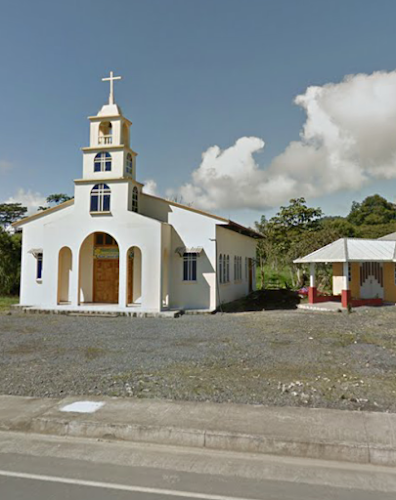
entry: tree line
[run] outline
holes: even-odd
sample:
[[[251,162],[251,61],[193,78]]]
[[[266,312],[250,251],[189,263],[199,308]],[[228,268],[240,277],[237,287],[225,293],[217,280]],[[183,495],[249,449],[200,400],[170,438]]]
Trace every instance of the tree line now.
[[[288,206],[282,206],[274,217],[267,219],[264,215],[255,225],[255,229],[265,237],[258,242],[257,255],[261,287],[265,286],[269,276],[283,276],[283,285],[298,287],[304,284],[304,269],[293,264],[293,260],[309,253],[341,237],[377,238],[389,233],[396,232],[396,205],[377,194],[365,198],[361,203],[353,202],[349,214],[345,217],[325,215],[320,207],[308,207],[304,198],[291,199]],[[12,223],[26,216],[28,209],[19,203],[1,203],[0,208],[0,295],[15,295],[19,293],[21,241],[20,233],[13,234],[10,228]],[[45,210],[71,199],[68,195],[62,193],[49,195],[46,200],[46,205],[38,209]],[[323,281],[330,278],[323,269]]]
[[[308,207],[304,198],[291,199],[289,205],[280,207],[279,213],[268,220],[264,215],[255,225],[256,230],[265,237],[258,243],[257,254],[260,276],[260,284],[263,289],[270,280],[277,280],[281,284],[297,288],[305,284],[304,267],[293,265],[293,260],[310,253],[342,237],[371,238],[375,239],[396,231],[396,205],[377,194],[364,198],[361,203],[353,202],[349,213],[346,217],[336,216],[325,216],[320,207],[313,208]],[[324,287],[329,286],[331,270],[319,265]]]

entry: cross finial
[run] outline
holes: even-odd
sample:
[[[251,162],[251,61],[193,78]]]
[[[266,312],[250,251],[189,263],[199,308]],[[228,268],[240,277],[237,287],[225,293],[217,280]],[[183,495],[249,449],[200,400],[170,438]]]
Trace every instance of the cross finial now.
[[[110,86],[109,103],[110,105],[114,104],[114,86],[113,82],[116,80],[120,80],[123,78],[120,76],[114,77],[112,71],[110,71],[110,76],[106,78],[102,78],[102,81],[110,81]]]

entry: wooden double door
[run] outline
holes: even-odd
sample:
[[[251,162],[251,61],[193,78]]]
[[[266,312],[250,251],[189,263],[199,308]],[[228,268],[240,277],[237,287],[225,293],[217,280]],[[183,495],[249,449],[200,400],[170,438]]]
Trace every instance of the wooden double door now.
[[[119,259],[106,259],[94,258],[93,289],[93,301],[96,303],[118,303],[119,287]]]

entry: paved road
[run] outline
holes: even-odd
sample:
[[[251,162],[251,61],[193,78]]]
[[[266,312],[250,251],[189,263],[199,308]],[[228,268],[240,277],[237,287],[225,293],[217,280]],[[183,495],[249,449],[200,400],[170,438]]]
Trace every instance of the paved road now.
[[[167,447],[52,437],[0,432],[0,500],[167,500],[186,499],[219,500],[380,500],[393,500],[396,496],[396,470],[381,467],[365,466],[240,454],[225,453]]]

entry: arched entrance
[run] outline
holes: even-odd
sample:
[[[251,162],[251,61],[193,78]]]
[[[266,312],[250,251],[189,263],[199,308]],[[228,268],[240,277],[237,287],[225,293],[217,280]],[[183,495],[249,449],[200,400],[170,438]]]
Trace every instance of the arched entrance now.
[[[110,303],[117,304],[119,300],[119,248],[115,239],[107,233],[97,232],[88,236],[84,241],[80,250],[80,269],[79,274],[80,292],[79,303]]]
[[[70,303],[70,283],[72,268],[72,250],[68,247],[64,247],[59,251],[58,266],[58,298],[57,303],[60,304],[65,304],[65,305]]]
[[[128,250],[127,255],[127,275],[128,273],[127,282],[127,305],[141,304],[142,288],[142,255],[141,251],[137,246],[133,246]]]

